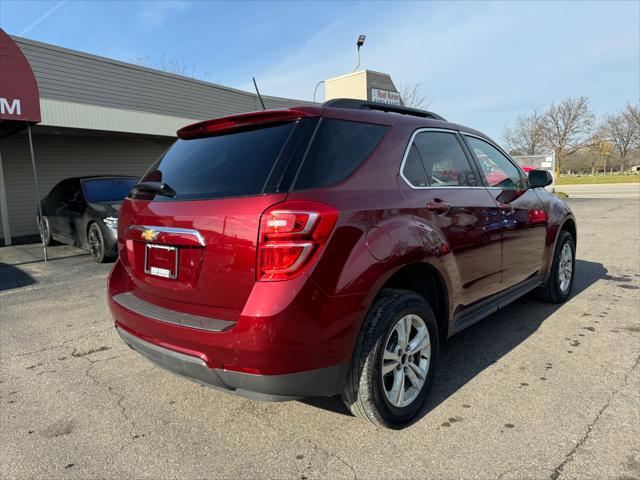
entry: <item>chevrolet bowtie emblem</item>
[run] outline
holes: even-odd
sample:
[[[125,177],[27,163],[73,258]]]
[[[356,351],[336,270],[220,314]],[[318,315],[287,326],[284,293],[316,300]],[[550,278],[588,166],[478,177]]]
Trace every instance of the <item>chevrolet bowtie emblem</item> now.
[[[156,231],[151,229],[146,229],[142,232],[141,236],[144,240],[148,241],[152,241],[156,239],[158,236],[159,232]]]

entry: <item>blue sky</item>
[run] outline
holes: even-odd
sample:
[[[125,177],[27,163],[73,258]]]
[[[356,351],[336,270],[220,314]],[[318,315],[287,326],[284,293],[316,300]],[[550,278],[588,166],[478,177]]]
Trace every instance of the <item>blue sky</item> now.
[[[130,1],[23,1],[1,0],[0,5],[0,25],[7,33],[129,62],[137,57],[178,58],[207,80],[251,91],[251,76],[256,76],[263,94],[311,100],[316,81],[349,72],[356,66],[355,40],[361,32],[368,36],[362,51],[362,67],[390,73],[397,84],[419,82],[431,109],[451,120],[477,128],[500,140],[505,125],[520,114],[569,96],[589,95],[593,110],[600,116],[619,110],[627,103],[640,101],[640,1],[567,2],[296,2]]]

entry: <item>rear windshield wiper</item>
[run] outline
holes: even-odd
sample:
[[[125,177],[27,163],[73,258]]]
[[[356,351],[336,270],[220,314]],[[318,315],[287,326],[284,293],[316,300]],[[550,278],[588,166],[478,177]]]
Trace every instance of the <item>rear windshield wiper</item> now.
[[[157,182],[140,182],[133,186],[134,189],[146,192],[153,193],[173,198],[176,196],[176,192],[169,186],[165,183]]]

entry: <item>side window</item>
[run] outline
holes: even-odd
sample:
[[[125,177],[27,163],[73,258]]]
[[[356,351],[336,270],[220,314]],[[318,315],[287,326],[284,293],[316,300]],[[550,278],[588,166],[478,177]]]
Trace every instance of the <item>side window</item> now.
[[[476,179],[470,164],[455,133],[446,132],[426,131],[416,134],[414,144],[426,175],[428,184],[433,187],[477,186]]]
[[[75,191],[73,179],[67,179],[60,182],[52,191],[50,196],[53,200],[58,201],[67,201],[71,199],[71,197]]]
[[[353,173],[372,152],[388,129],[386,126],[334,119],[322,118],[320,123],[304,160],[294,186],[295,191],[332,185],[343,180]]]
[[[479,166],[485,177],[489,187],[497,187],[505,189],[521,189],[525,188],[523,179],[517,167],[503,154],[497,149],[487,142],[475,137],[466,136],[467,142],[478,160]]]
[[[64,200],[64,187],[65,181],[59,183],[54,187],[49,195],[51,199],[56,201],[60,201]]]
[[[429,185],[427,181],[426,173],[423,166],[415,144],[412,144],[405,162],[402,173],[405,179],[412,185],[416,187],[424,187]]]

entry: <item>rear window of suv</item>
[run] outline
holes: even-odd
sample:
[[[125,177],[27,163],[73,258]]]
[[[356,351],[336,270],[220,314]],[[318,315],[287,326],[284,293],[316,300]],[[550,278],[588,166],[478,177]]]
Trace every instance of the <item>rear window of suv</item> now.
[[[141,182],[157,182],[164,183],[177,193],[174,197],[158,196],[134,189],[134,198],[153,198],[157,201],[190,200],[257,195],[268,192],[287,191],[292,183],[294,190],[302,190],[333,185],[348,177],[371,153],[387,130],[386,126],[324,118],[320,119],[303,119],[297,122],[274,125],[216,136],[176,141],[160,158],[142,178]]]
[[[236,132],[218,136],[176,141],[159,159],[144,176],[141,181],[146,182],[164,182],[177,193],[172,200],[188,200],[255,195],[262,192],[269,175],[295,126],[294,122],[246,131]],[[155,200],[166,201],[172,198],[156,196]]]
[[[320,122],[311,142],[309,150],[305,156],[302,166],[294,184],[294,191],[327,186],[335,184],[345,179],[356,170],[374,149],[388,129],[386,126],[323,118]]]

